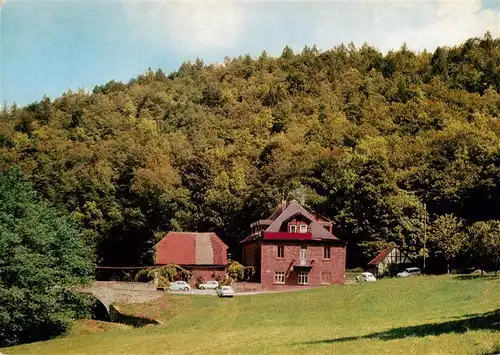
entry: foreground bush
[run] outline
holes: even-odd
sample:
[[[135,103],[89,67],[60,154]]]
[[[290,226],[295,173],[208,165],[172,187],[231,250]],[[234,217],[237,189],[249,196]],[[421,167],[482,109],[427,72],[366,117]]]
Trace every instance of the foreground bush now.
[[[35,192],[29,184],[25,182],[17,171],[0,172],[0,347],[21,343],[42,340],[58,335],[66,331],[72,319],[88,315],[89,309],[87,298],[71,291],[76,287],[90,280],[93,271],[92,254],[85,245],[78,229],[70,218],[60,213],[38,199]]]
[[[244,277],[245,270],[244,266],[239,263],[235,261],[236,262],[231,263],[228,268],[228,274],[231,278],[235,280],[242,281]]]

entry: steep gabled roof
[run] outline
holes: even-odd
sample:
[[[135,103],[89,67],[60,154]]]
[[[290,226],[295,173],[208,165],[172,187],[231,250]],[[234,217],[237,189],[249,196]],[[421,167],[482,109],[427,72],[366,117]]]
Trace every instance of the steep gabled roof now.
[[[316,220],[315,216],[308,211],[295,200],[290,202],[290,203],[284,210],[273,222],[265,231],[268,232],[278,232],[280,229],[283,223],[295,216],[300,215],[306,218],[310,221],[310,229],[314,239],[338,239],[320,224]]]
[[[155,247],[155,264],[165,265],[165,264],[194,265],[227,265],[227,245],[214,233],[178,232],[169,232]]]

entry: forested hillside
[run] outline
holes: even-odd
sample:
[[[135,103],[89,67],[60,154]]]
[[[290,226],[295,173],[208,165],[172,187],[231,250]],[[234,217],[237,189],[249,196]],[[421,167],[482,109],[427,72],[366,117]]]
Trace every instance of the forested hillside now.
[[[288,46],[277,59],[263,53],[257,58],[242,56],[217,65],[205,65],[201,60],[185,64],[171,74],[151,70],[125,84],[113,81],[95,88],[92,92],[68,92],[53,101],[46,98],[25,107],[7,106],[0,115],[0,169],[18,166],[44,198],[66,211],[83,224],[87,240],[95,246],[99,265],[125,265],[150,264],[151,248],[165,230],[216,231],[237,255],[239,241],[246,235],[249,223],[269,213],[283,197],[303,199],[311,208],[335,221],[335,234],[348,241],[348,266],[361,265],[386,242],[394,242],[413,254],[422,253],[425,224],[431,254],[444,248],[433,236],[463,236],[457,243],[498,227],[493,220],[500,220],[500,41],[487,34],[482,38],[473,38],[454,48],[439,48],[433,53],[414,53],[404,46],[385,55],[371,46],[341,46],[323,52],[307,47],[295,54]],[[463,247],[449,258],[465,252]]]

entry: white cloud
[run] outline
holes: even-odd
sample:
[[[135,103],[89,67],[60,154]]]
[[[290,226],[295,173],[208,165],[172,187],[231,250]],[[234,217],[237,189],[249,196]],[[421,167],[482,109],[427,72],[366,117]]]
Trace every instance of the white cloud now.
[[[433,50],[438,46],[450,46],[458,44],[471,37],[482,36],[486,31],[490,31],[493,36],[500,36],[500,13],[492,10],[483,8],[480,0],[468,0],[444,1],[440,0],[420,1],[412,1],[376,0],[343,3],[330,3],[319,19],[316,41],[323,48],[338,44],[338,37],[343,43],[347,39],[359,45],[365,41],[384,51],[399,48],[403,42],[407,42],[408,47],[415,50]]]
[[[127,20],[132,27],[137,39],[150,41],[156,45],[166,45],[175,50],[186,54],[208,49],[232,47],[243,33],[245,24],[243,14],[237,3],[228,1],[224,2],[213,2],[209,1],[195,2],[185,1],[171,2],[163,1],[150,3],[138,1],[123,4],[127,16]]]

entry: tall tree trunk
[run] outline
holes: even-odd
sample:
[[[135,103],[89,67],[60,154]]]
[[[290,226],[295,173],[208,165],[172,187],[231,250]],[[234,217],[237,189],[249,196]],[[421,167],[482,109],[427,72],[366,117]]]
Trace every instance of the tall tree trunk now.
[[[447,261],[446,265],[447,263],[447,274],[450,274],[450,265],[448,261]]]

